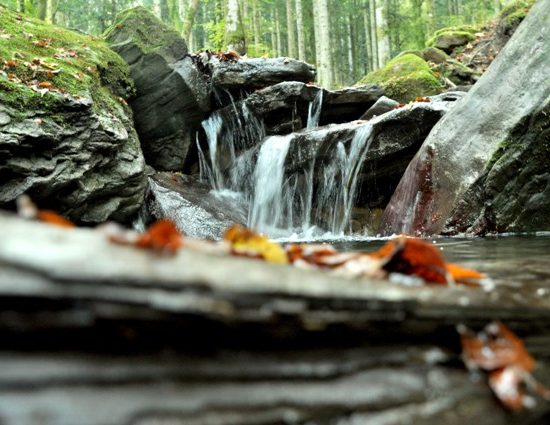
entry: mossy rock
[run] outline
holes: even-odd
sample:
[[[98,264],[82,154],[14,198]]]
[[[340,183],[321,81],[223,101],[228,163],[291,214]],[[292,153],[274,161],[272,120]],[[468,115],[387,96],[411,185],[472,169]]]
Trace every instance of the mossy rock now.
[[[140,6],[126,10],[118,14],[113,25],[105,31],[103,36],[111,46],[118,46],[114,50],[121,51],[121,45],[127,45],[139,49],[135,53],[137,57],[150,53],[158,53],[165,59],[167,63],[173,63],[181,59],[189,52],[186,43],[176,31],[168,27],[150,11]],[[122,55],[126,58],[127,55]]]
[[[428,62],[432,62],[436,64],[445,63],[450,57],[442,50],[435,47],[428,47],[421,51],[421,56],[424,60]]]
[[[465,24],[467,25],[461,25],[449,27],[442,28],[434,32],[433,36],[438,36],[446,33],[453,32],[465,32],[469,33],[473,35],[479,31],[479,28],[475,26]]]
[[[91,99],[95,110],[118,110],[122,106],[126,108],[124,99],[132,95],[134,91],[133,84],[129,77],[127,64],[100,39],[58,27],[28,16],[16,13],[0,5],[0,65],[4,69],[0,74],[0,102],[21,111],[38,109],[49,110],[62,109],[69,98],[75,99],[84,98]]]
[[[525,17],[534,3],[535,3],[535,0],[516,0],[504,7],[500,14],[499,19],[499,26],[501,27],[501,31],[505,32],[512,31],[518,26]]]
[[[461,29],[451,28],[446,28],[438,31],[428,40],[427,45],[429,47],[435,47],[449,54],[458,47],[464,46],[475,39],[475,33]]]
[[[440,93],[443,89],[442,85],[430,69],[429,65],[422,59],[416,55],[409,53],[395,58],[390,61],[382,68],[366,75],[358,84],[380,84],[384,89],[385,95],[400,102],[408,102],[420,96],[428,96]]]

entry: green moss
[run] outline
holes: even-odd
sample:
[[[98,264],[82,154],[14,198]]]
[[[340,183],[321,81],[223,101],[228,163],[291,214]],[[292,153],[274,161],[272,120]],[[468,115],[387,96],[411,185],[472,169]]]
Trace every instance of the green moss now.
[[[479,28],[475,26],[471,25],[461,25],[457,26],[449,27],[442,28],[436,31],[435,31],[433,35],[436,36],[446,33],[465,32],[474,35],[479,31]]]
[[[383,68],[370,73],[359,82],[361,84],[380,84],[385,90],[385,94],[389,97],[401,102],[409,102],[419,96],[427,96],[436,94],[442,91],[442,86],[425,61],[414,54],[406,54],[397,57],[388,62]]]
[[[516,0],[508,5],[501,11],[500,18],[501,25],[503,25],[504,29],[508,29],[517,27],[525,17],[534,3],[535,3],[535,0]]]
[[[4,68],[0,75],[0,101],[10,106],[20,109],[51,109],[65,104],[67,95],[74,98],[83,97],[92,97],[94,108],[103,109],[120,108],[120,101],[117,96],[125,98],[133,93],[133,84],[128,75],[128,68],[125,62],[100,39],[57,27],[0,6],[0,67]],[[37,91],[30,88],[40,83],[52,90]]]
[[[150,11],[143,7],[139,6],[124,11],[118,14],[113,25],[106,30],[102,37],[111,44],[130,41],[137,45],[144,54],[150,53],[158,50],[162,50],[175,56],[181,56],[188,52],[185,42],[177,32],[167,26]]]
[[[475,35],[470,32],[465,31],[447,30],[446,31],[440,30],[439,34],[436,34],[427,41],[427,47],[435,47],[442,48],[440,41],[445,38],[452,38],[458,40],[462,40],[463,44],[464,44],[475,39]]]

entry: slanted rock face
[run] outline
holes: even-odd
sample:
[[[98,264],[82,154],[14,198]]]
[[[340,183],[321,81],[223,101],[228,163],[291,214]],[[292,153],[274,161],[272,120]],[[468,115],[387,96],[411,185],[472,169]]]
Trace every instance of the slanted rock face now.
[[[146,214],[151,220],[163,218],[170,218],[186,236],[214,240],[221,239],[226,229],[235,224],[246,224],[246,207],[241,200],[234,197],[211,193],[209,187],[192,177],[179,174],[165,173],[159,173],[149,178],[149,186],[146,198]]]
[[[436,125],[420,151],[410,164],[384,214],[381,230],[385,233],[416,232],[428,234],[439,233],[445,229],[465,230],[478,232],[493,231],[548,230],[550,211],[548,180],[548,107],[550,100],[550,81],[547,76],[550,62],[550,30],[547,23],[550,18],[550,0],[540,0],[535,4],[527,17],[490,67],[464,99]]]
[[[117,17],[115,25],[108,30],[105,37],[112,49],[119,53],[130,66],[130,74],[136,84],[136,97],[130,102],[134,112],[136,129],[139,135],[147,163],[159,170],[180,170],[184,167],[190,146],[194,143],[195,133],[201,122],[210,110],[210,91],[200,72],[196,68],[190,58],[186,58],[187,48],[184,40],[174,31],[167,27],[149,11],[141,6],[124,12]]]
[[[10,71],[10,78],[0,77],[0,205],[12,204],[19,195],[26,193],[41,207],[54,209],[78,222],[98,223],[110,219],[122,221],[129,220],[142,204],[145,187],[144,161],[137,137],[132,125],[131,112],[121,97],[133,92],[126,64],[102,42],[16,14],[0,7],[1,26],[11,35],[9,42],[0,44],[1,57],[13,57],[9,49],[16,50],[22,57]],[[24,62],[37,58],[58,70],[40,89]],[[36,46],[32,41],[51,39],[47,47]]]

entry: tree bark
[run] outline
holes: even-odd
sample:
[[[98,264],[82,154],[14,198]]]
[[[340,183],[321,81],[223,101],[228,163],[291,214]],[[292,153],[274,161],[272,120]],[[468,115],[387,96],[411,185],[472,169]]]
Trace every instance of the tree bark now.
[[[199,4],[199,0],[191,0],[185,13],[184,21],[182,29],[182,38],[187,41],[189,40],[197,11]]]
[[[304,24],[302,2],[302,0],[295,0],[296,17],[297,27],[297,36],[298,58],[301,60],[305,60],[305,55],[306,57],[305,51],[306,51],[305,47]]]
[[[246,42],[243,24],[240,14],[240,6],[238,0],[229,0],[227,6],[227,10],[225,26],[225,44],[229,50],[233,50],[242,55],[246,54]]]
[[[378,39],[378,66],[382,67],[387,60],[389,60],[390,54],[390,43],[387,28],[387,20],[386,16],[385,9],[387,10],[387,0],[382,3],[378,3],[375,12],[377,25]]]
[[[288,50],[287,52],[289,57],[294,58],[296,57],[296,43],[295,30],[294,9],[293,0],[286,0],[286,5],[287,27],[287,38]]]
[[[328,0],[315,0],[314,3],[315,16],[318,18],[315,27],[315,36],[318,41],[317,64],[319,79],[319,84],[327,88],[331,87],[333,83],[333,76],[331,58],[331,49],[330,26],[328,7]]]

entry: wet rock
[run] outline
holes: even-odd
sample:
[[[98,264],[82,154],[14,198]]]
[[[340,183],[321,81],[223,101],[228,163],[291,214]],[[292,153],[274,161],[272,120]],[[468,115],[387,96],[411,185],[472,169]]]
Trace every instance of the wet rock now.
[[[373,208],[385,207],[409,162],[420,147],[432,128],[445,113],[462,97],[462,93],[448,93],[432,97],[432,102],[418,102],[399,109],[395,109],[371,119],[373,139],[362,167],[360,181],[361,193],[357,205]],[[357,131],[365,124],[361,121],[327,126],[295,133],[291,142],[285,165],[287,173],[299,172],[308,168],[308,163],[315,160],[316,180],[321,181],[325,162],[330,162],[335,155],[337,145],[341,143],[348,148]]]
[[[315,71],[314,67],[304,62],[298,60],[286,58],[241,58],[237,60],[220,61],[217,57],[211,56],[208,66],[212,84],[215,88],[222,89],[231,89],[248,90],[262,88],[280,83],[286,81],[310,82],[315,80]]]
[[[135,124],[147,163],[159,170],[182,170],[188,158],[190,147],[194,142],[195,134],[201,122],[210,110],[210,90],[202,75],[187,54],[187,47],[184,40],[173,30],[164,25],[153,13],[142,7],[138,7],[121,13],[117,18],[115,24],[106,32],[106,39],[110,45],[130,66],[130,74],[136,85],[136,96],[130,103],[134,113]]]
[[[376,116],[378,116],[397,108],[399,106],[399,102],[396,101],[385,96],[383,96],[377,100],[375,104],[368,109],[360,118],[362,120],[368,120]]]
[[[55,112],[47,110],[25,111],[4,107],[2,113],[6,118],[0,129],[0,204],[12,203],[19,195],[26,193],[41,207],[55,210],[77,222],[99,223],[108,219],[126,221],[136,213],[142,203],[145,189],[144,159],[130,117],[120,110],[116,113],[95,110],[92,99],[85,98],[77,100],[68,99],[61,101],[60,109]]]
[[[548,208],[547,167],[541,158],[547,158],[548,140],[548,105],[550,93],[547,72],[550,59],[549,28],[544,23],[550,16],[550,0],[543,0],[535,4],[512,38],[479,81],[459,104],[438,123],[405,173],[384,215],[382,229],[386,234],[419,232],[429,234],[441,233],[448,224],[452,228],[473,231],[488,231],[547,230],[550,212]],[[483,193],[472,195],[476,186],[483,189]]]
[[[145,423],[203,424],[286,423],[304,424],[332,420],[336,423],[393,423],[448,424],[481,423],[490,425],[541,424],[549,413],[549,404],[542,401],[531,410],[509,414],[497,403],[484,379],[473,379],[461,363],[455,324],[478,325],[499,317],[525,338],[527,349],[537,349],[537,377],[546,384],[550,378],[548,338],[545,331],[550,324],[549,297],[517,296],[517,287],[498,286],[491,293],[467,287],[404,286],[368,279],[358,281],[333,277],[329,273],[301,270],[254,260],[201,253],[187,247],[171,257],[109,242],[103,233],[90,229],[66,230],[0,213],[0,226],[3,230],[0,257],[0,330],[2,338],[0,381],[0,416],[6,425],[24,423],[29,416],[54,417],[56,422],[96,424]]]
[[[215,194],[211,192],[209,187],[190,176],[168,173],[158,173],[149,178],[149,184],[146,196],[146,214],[150,221],[155,219],[168,218],[175,222],[179,229],[186,235],[193,237],[207,239],[220,239],[227,228],[235,224],[246,224],[246,206],[240,198],[230,194]]]

